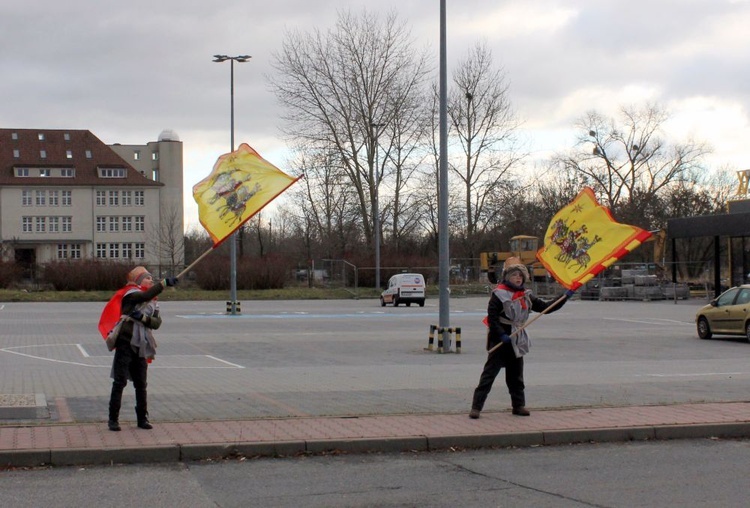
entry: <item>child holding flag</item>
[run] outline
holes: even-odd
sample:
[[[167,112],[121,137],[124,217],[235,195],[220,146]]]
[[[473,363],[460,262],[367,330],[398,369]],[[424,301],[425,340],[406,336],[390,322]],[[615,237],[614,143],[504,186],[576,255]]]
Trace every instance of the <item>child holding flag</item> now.
[[[123,391],[128,380],[132,380],[135,391],[137,424],[139,428],[148,430],[153,428],[148,419],[147,398],[147,367],[155,355],[156,343],[151,331],[159,328],[162,322],[156,296],[162,292],[165,286],[174,286],[178,283],[178,278],[167,278],[155,284],[151,275],[146,268],[139,266],[128,272],[126,286],[119,290],[110,300],[103,310],[99,325],[100,331],[104,337],[114,327],[118,320],[123,320],[114,346],[115,352],[111,374],[113,381],[109,409],[108,429],[112,431],[120,431],[119,418]]]
[[[490,351],[473,398],[472,407],[469,416],[474,419],[478,418],[495,379],[504,366],[506,370],[506,382],[511,398],[513,415],[529,416],[530,412],[525,407],[525,388],[523,372],[524,356],[530,349],[530,339],[523,327],[532,311],[549,313],[561,308],[567,298],[563,297],[552,301],[546,301],[533,296],[531,290],[523,287],[530,280],[528,271],[519,258],[510,257],[504,263],[501,281],[492,292],[488,306],[488,317],[487,350]]]

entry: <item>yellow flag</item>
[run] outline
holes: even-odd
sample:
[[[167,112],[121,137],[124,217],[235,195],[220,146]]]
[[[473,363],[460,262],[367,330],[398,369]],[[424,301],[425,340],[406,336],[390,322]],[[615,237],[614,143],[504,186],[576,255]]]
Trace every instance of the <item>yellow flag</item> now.
[[[193,188],[193,196],[198,205],[200,222],[212,238],[215,247],[228,237],[243,224],[300,178],[289,176],[264,159],[250,146],[243,142],[237,150],[219,157],[210,175],[198,183]]]
[[[592,189],[585,187],[573,201],[558,212],[553,218],[545,234],[544,245],[537,253],[537,257],[560,284],[571,290],[575,290],[628,253],[650,237],[651,233],[635,226],[617,223],[612,217],[609,210],[598,203]]]

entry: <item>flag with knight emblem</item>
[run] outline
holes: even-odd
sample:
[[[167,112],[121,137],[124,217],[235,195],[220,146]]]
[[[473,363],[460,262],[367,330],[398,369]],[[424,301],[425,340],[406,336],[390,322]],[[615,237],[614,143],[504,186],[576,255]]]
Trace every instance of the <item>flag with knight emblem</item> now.
[[[553,218],[547,229],[544,239],[544,245],[537,253],[537,257],[558,282],[569,290],[576,290],[599,273],[630,252],[650,237],[651,233],[635,226],[617,223],[611,215],[609,209],[599,204],[591,188],[585,187],[573,201],[558,212]]]
[[[218,158],[210,175],[193,186],[193,196],[199,208],[199,220],[211,237],[216,247],[247,221],[301,177],[291,177],[264,159],[249,145],[243,143],[234,151]]]

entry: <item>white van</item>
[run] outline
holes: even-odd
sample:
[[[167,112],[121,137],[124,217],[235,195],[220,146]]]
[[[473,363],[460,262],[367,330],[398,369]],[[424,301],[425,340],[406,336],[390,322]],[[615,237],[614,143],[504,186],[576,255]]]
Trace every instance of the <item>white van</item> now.
[[[389,302],[395,307],[402,303],[409,307],[413,301],[423,308],[425,301],[425,282],[422,274],[410,273],[393,275],[389,281],[387,289],[383,291],[380,298],[381,306],[385,306]]]

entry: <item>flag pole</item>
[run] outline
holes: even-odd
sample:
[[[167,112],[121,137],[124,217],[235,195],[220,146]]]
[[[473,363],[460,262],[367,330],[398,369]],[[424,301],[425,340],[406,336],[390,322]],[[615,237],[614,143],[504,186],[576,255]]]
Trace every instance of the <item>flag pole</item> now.
[[[188,266],[175,277],[179,279],[184,275],[191,269],[200,261],[205,257],[212,251],[213,251],[215,247],[211,247]]]
[[[536,315],[531,319],[527,321],[524,325],[518,328],[512,333],[510,335],[511,337],[518,334],[519,332],[523,330],[543,315],[556,308],[561,301],[567,298],[573,294],[571,293],[570,295],[566,292],[540,313]],[[502,346],[502,341],[488,351],[488,355],[492,353]]]

